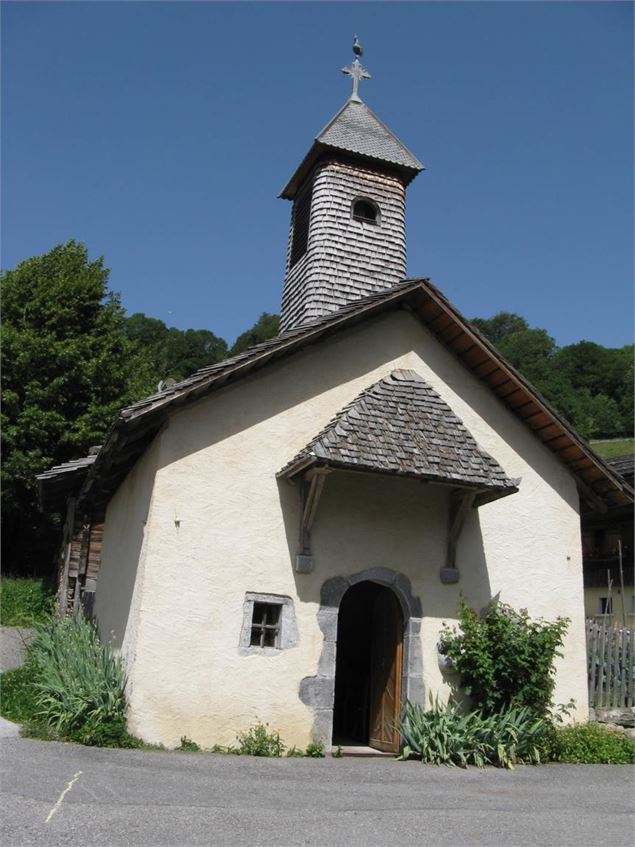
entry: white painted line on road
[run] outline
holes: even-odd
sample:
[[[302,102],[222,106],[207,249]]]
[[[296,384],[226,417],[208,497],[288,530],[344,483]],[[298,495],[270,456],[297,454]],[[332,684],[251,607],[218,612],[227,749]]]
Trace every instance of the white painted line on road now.
[[[79,778],[83,771],[78,771],[69,782],[66,788],[62,792],[59,798],[56,803],[52,808],[49,813],[44,823],[48,823],[61,806],[64,799],[66,795],[71,789],[74,784]]]

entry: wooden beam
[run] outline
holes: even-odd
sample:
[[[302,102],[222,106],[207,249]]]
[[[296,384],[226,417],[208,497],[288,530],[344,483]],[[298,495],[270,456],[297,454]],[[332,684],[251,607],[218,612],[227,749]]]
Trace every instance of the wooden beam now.
[[[299,551],[296,557],[296,573],[310,573],[313,569],[313,561],[311,549],[311,532],[321,496],[326,476],[332,471],[328,468],[317,468],[313,467],[304,474],[301,485],[301,509],[302,507],[299,546]]]
[[[590,507],[594,511],[604,515],[608,510],[608,506],[601,498],[597,496],[593,490],[588,486],[578,477],[576,481],[578,490],[580,495]]]
[[[462,491],[453,492],[450,498],[449,520],[445,567],[441,567],[440,576],[442,583],[454,583],[459,581],[459,572],[456,566],[456,550],[459,538],[467,516],[474,504],[476,497],[479,492],[475,490],[467,491]]]

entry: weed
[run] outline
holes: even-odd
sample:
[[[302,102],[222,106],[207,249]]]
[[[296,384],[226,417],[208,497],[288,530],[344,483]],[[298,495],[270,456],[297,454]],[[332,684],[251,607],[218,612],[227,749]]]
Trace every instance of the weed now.
[[[342,758],[343,756],[343,752],[342,747],[341,745],[337,745],[336,749],[331,753],[333,759],[334,758]]]
[[[283,754],[285,747],[280,737],[279,733],[275,731],[269,732],[268,724],[258,723],[244,732],[238,733],[237,737],[238,747],[238,752],[243,755],[250,755],[264,757],[279,757]]]
[[[635,744],[623,733],[590,723],[565,727],[556,731],[553,740],[553,756],[557,761],[569,763],[592,764],[635,764]]]
[[[320,741],[308,745],[305,753],[306,757],[313,758],[325,758],[325,751],[324,744]]]
[[[183,752],[199,752],[201,749],[199,745],[196,742],[184,735],[180,740],[180,745],[176,750]]]

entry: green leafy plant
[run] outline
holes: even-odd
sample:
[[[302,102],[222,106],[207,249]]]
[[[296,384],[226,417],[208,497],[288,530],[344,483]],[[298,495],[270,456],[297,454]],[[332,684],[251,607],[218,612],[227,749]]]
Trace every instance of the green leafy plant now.
[[[285,746],[280,737],[279,733],[275,731],[270,732],[268,724],[258,723],[244,732],[238,733],[237,737],[238,747],[238,752],[243,755],[248,755],[264,757],[281,757],[285,749]]]
[[[323,743],[320,741],[318,742],[312,743],[307,746],[305,756],[312,758],[325,758],[325,748]]]
[[[35,579],[4,577],[0,578],[0,623],[5,626],[28,627],[44,620],[52,610],[54,599],[50,586],[43,579]]]
[[[331,753],[332,758],[342,758],[343,756],[343,752],[342,747],[341,745],[337,745],[336,749]]]
[[[528,707],[507,707],[500,712],[485,716],[479,711],[461,714],[458,705],[452,702],[442,705],[431,699],[431,708],[426,711],[418,704],[406,703],[403,719],[399,721],[398,728],[404,744],[400,759],[417,758],[424,763],[482,767],[488,764],[511,769],[516,763],[538,764],[548,755],[551,723],[546,719],[536,718]]]
[[[556,731],[553,740],[553,757],[558,761],[568,763],[593,764],[635,764],[635,743],[623,733],[600,726],[596,724],[589,723],[565,727]]]
[[[0,714],[5,718],[16,723],[23,724],[33,721],[38,710],[35,686],[35,669],[32,663],[28,662],[20,668],[0,674]]]
[[[34,638],[28,648],[28,661],[33,669],[33,684],[37,706],[37,715],[64,737],[86,744],[105,746],[117,746],[128,743],[125,716],[125,676],[121,659],[113,654],[110,645],[102,643],[93,624],[82,617],[69,617],[64,619],[52,618],[37,626]]]
[[[474,708],[487,714],[497,712],[511,705],[526,706],[539,715],[546,715],[551,705],[554,685],[554,662],[562,645],[568,623],[568,619],[558,618],[555,622],[531,621],[526,610],[517,611],[499,601],[493,601],[480,615],[462,601],[459,616],[459,631],[443,628],[438,649],[447,657],[451,667],[461,674],[461,682]]]
[[[286,755],[289,758],[297,758],[304,757],[304,752],[298,748],[294,744],[294,746],[288,749]]]
[[[200,746],[196,742],[184,735],[180,740],[180,745],[176,750],[183,752],[197,752],[201,750]]]

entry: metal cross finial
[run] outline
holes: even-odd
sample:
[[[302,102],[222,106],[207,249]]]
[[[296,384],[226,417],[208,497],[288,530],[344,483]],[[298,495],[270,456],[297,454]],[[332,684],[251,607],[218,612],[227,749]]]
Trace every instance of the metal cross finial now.
[[[361,102],[358,92],[359,81],[362,79],[370,79],[371,75],[363,67],[360,62],[358,57],[363,54],[363,49],[358,39],[357,35],[354,35],[353,50],[355,58],[350,67],[342,68],[342,73],[351,76],[353,81],[353,87],[352,94],[350,99],[354,101]]]

